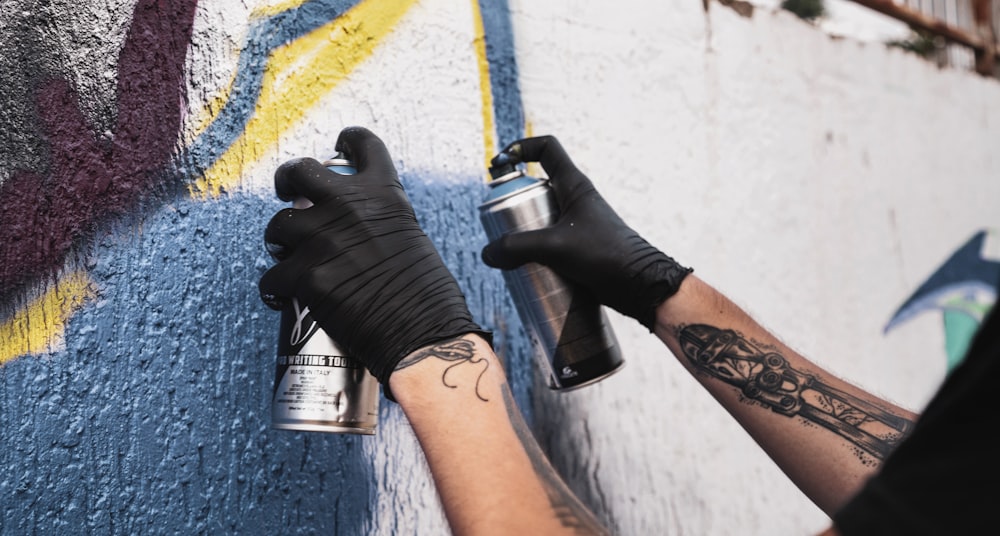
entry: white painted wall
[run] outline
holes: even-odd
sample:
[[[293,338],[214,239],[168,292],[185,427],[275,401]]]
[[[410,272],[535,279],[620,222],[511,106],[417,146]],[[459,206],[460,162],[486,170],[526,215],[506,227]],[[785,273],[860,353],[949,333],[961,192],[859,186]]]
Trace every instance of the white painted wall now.
[[[892,312],[943,259],[978,228],[1000,226],[995,200],[1000,198],[1000,162],[990,147],[1000,132],[1000,84],[963,71],[945,70],[879,44],[834,38],[780,10],[759,9],[748,19],[714,2],[706,13],[700,1],[521,1],[511,2],[520,84],[529,131],[556,135],[620,213],[650,241],[688,265],[798,349],[822,365],[909,408],[919,409],[945,374],[940,318],[922,316],[886,336],[881,331]],[[533,408],[537,435],[571,486],[620,534],[809,534],[829,523],[657,341],[636,323],[610,312],[628,361],[624,371],[594,387],[557,395],[538,384]],[[380,133],[403,171],[430,170],[436,178],[473,177],[482,174],[482,127],[469,11],[466,3],[437,0],[420,3],[383,47],[319,105],[273,154],[249,172],[245,186],[269,197],[272,168],[289,157],[326,152],[333,141],[316,135],[338,125],[363,124]],[[373,534],[433,534],[447,527],[418,445],[396,407],[383,412],[378,438],[364,445],[378,484],[377,502],[371,506]],[[218,74],[220,88],[236,60],[230,51],[242,26],[224,23],[224,12],[204,11],[204,26],[233,28],[232,36],[193,49],[194,71]]]
[[[901,302],[978,228],[1000,228],[1000,161],[993,148],[1000,132],[1000,84],[965,71],[940,70],[916,57],[878,45],[832,38],[786,12],[759,10],[748,19],[714,2],[706,14],[700,1],[590,1],[513,2],[514,24],[525,114],[533,134],[555,134],[626,220],[650,240],[730,296],[791,345],[830,370],[910,408],[920,409],[943,378],[945,363],[940,316],[925,315],[884,336],[881,329]],[[633,321],[617,316],[613,319],[628,362],[624,371],[591,388],[563,395],[539,391],[535,412],[539,435],[570,482],[620,534],[806,534],[825,528],[829,519],[803,496],[649,333]]]
[[[1000,229],[1000,160],[993,153],[1000,126],[1000,83],[964,71],[946,70],[878,44],[832,38],[788,13],[760,8],[748,19],[712,1],[706,13],[702,0],[511,0],[521,94],[529,132],[555,134],[627,221],[816,362],[909,408],[920,409],[942,379],[945,366],[941,319],[928,313],[883,336],[882,329],[894,310],[951,252],[980,228]],[[384,404],[377,436],[362,439],[270,431],[267,416],[277,315],[261,305],[254,280],[267,264],[259,235],[274,209],[273,171],[283,160],[302,155],[327,156],[341,127],[361,123],[379,134],[390,148],[423,220],[470,297],[474,316],[497,331],[498,348],[520,336],[499,323],[513,317],[498,274],[481,266],[474,196],[481,194],[486,138],[472,1],[420,0],[372,54],[287,130],[276,120],[273,146],[261,140],[224,172],[236,175],[224,196],[177,199],[100,232],[73,260],[90,271],[101,298],[76,310],[63,347],[43,359],[29,355],[5,364],[3,466],[15,468],[0,480],[0,524],[27,533],[156,525],[191,534],[215,529],[280,533],[442,534],[448,529],[423,456],[397,405]],[[541,442],[569,483],[616,532],[625,535],[804,535],[824,528],[829,520],[801,494],[650,334],[633,321],[610,313],[628,362],[624,371],[591,388],[555,395],[539,384],[526,408]],[[36,66],[51,53],[81,94],[81,111],[99,134],[115,114],[117,56],[136,0],[118,0],[90,10],[59,0],[38,19],[60,21],[37,31],[29,1],[14,2],[0,22],[7,34],[44,36],[38,43],[14,43],[13,66]],[[246,37],[267,13],[298,7],[299,2],[221,0],[200,3],[186,60],[189,77],[180,147],[198,140],[209,116],[225,103],[242,58],[262,70],[272,50]],[[1,143],[10,170],[46,168],[48,147],[23,114],[4,124],[30,138]],[[34,102],[31,84],[9,83],[6,103]],[[248,100],[239,118],[274,110]],[[206,335],[209,321],[225,326],[222,336]],[[288,90],[289,108],[310,88]],[[213,148],[223,150],[233,141],[221,136]],[[164,335],[162,315],[177,321]]]

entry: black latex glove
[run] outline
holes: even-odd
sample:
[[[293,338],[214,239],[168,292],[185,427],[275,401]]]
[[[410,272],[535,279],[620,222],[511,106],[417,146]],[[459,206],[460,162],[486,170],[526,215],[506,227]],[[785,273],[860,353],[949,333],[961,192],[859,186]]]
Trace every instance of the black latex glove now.
[[[651,245],[625,224],[596,190],[591,182],[573,163],[555,137],[545,136],[519,140],[508,145],[494,160],[511,159],[515,162],[540,162],[548,175],[558,203],[560,213],[556,223],[548,228],[509,234],[487,245],[482,252],[483,261],[492,268],[513,269],[527,262],[536,262],[547,266],[563,277],[578,283],[593,293],[601,303],[637,320],[652,331],[655,321],[655,309],[677,291],[682,281],[692,270],[684,267]]]
[[[264,233],[268,251],[280,261],[262,276],[259,286],[263,301],[278,310],[294,297],[308,306],[314,319],[349,356],[362,362],[385,387],[399,360],[420,347],[472,332],[490,339],[490,335],[473,321],[460,288],[417,221],[383,141],[364,128],[354,127],[342,131],[334,148],[356,163],[357,175],[339,175],[312,158],[304,158],[286,162],[275,172],[275,186],[278,196],[287,202],[303,196],[314,204],[306,209],[283,209],[272,218]]]

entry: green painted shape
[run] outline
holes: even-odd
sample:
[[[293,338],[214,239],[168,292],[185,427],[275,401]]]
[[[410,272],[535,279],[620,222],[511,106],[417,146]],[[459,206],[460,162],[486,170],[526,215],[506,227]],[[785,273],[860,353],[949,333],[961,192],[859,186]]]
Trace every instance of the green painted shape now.
[[[963,312],[945,310],[943,314],[945,338],[945,346],[947,357],[947,370],[950,372],[962,362],[974,335],[980,324],[980,319]]]

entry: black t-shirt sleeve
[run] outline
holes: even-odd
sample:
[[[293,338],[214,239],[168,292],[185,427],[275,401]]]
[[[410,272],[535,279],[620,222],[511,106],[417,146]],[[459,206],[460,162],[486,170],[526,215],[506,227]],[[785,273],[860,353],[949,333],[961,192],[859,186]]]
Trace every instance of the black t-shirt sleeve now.
[[[843,536],[896,534],[971,535],[988,533],[990,528],[998,533],[1000,506],[1000,444],[995,438],[1000,418],[1000,388],[1000,307],[995,307],[982,324],[963,361],[948,377],[919,418],[912,432],[885,461],[880,471],[867,482],[860,492],[833,516],[835,526]]]

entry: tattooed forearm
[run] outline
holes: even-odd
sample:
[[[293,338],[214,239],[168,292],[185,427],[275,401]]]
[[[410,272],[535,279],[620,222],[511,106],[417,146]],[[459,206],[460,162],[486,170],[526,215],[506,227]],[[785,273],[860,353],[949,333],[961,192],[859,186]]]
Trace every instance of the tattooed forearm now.
[[[863,451],[880,460],[884,459],[913,426],[912,421],[894,414],[876,405],[827,385],[812,375],[790,367],[786,359],[778,353],[762,350],[736,332],[705,325],[692,325],[679,328],[678,337],[683,353],[698,369],[739,388],[744,396],[778,413],[789,417],[798,416],[828,429],[841,436]]]
[[[515,403],[508,385],[504,383],[501,387],[502,395],[507,413],[515,432],[523,446],[544,489],[554,512],[562,526],[573,529],[576,534],[599,535],[608,534],[607,530],[601,525],[590,511],[569,489],[550,464],[525,423]]]
[[[442,374],[442,384],[453,389],[459,386],[451,384],[447,381],[448,373],[455,367],[465,364],[477,364],[482,363],[483,367],[476,380],[475,387],[475,394],[481,401],[489,401],[481,395],[479,389],[482,378],[490,365],[489,361],[484,357],[476,355],[473,342],[463,339],[454,339],[428,346],[408,356],[397,364],[395,371],[408,367],[431,357],[454,362],[446,368]]]

